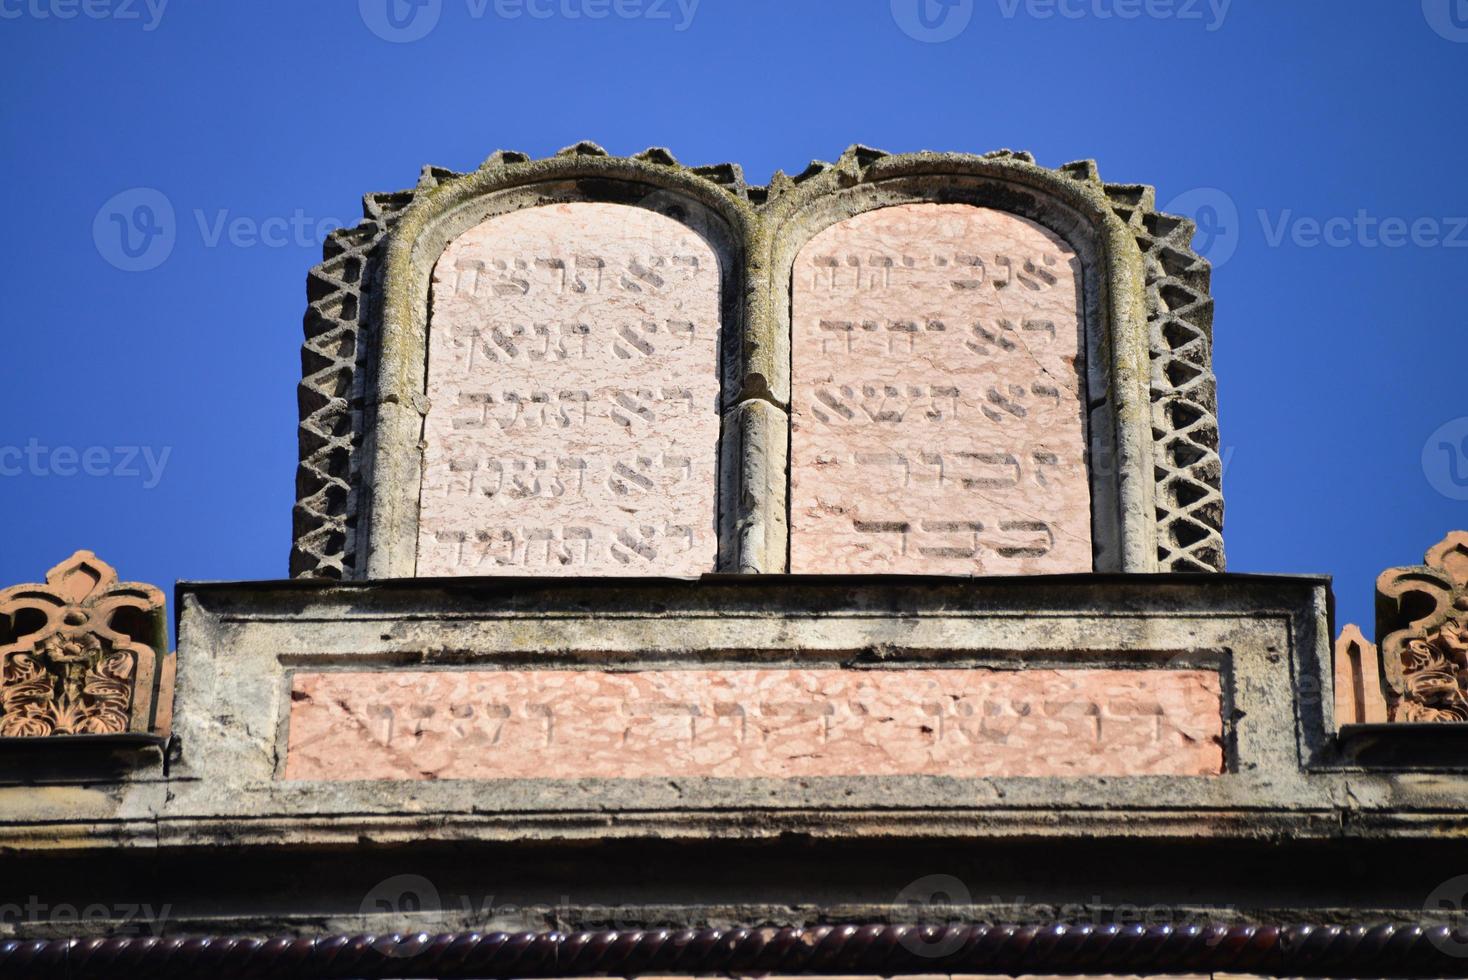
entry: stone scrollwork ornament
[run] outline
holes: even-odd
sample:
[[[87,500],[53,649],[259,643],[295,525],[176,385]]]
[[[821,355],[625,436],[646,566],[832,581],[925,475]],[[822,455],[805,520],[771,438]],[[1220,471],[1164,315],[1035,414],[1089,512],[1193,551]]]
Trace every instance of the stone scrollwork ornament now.
[[[1468,532],[1455,531],[1427,553],[1424,565],[1389,569],[1379,577],[1377,585],[1377,614],[1382,656],[1393,720],[1405,722],[1468,722]]]
[[[0,738],[34,738],[81,735],[166,735],[169,727],[174,663],[167,649],[164,594],[155,587],[139,583],[119,583],[116,571],[87,551],[80,551],[48,572],[45,584],[24,584],[0,591]]]

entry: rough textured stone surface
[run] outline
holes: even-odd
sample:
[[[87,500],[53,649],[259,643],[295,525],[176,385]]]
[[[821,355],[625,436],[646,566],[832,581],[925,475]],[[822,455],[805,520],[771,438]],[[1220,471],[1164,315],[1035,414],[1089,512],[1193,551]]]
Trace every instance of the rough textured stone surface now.
[[[574,203],[521,210],[490,219],[453,240],[435,267],[433,285],[418,563],[419,575],[550,574],[695,575],[713,571],[717,550],[715,483],[720,423],[718,378],[720,261],[710,244],[680,223],[649,210],[616,204]]]
[[[447,819],[454,835],[484,839],[613,838],[629,835],[776,837],[790,831],[862,838],[913,832],[1043,836],[1164,834],[1172,836],[1331,832],[1317,814],[1347,796],[1325,738],[1325,706],[1294,694],[1291,677],[1329,679],[1323,582],[1259,577],[1172,581],[1147,577],[1086,575],[1033,578],[903,577],[899,579],[732,576],[691,582],[612,579],[454,579],[330,585],[189,586],[183,593],[183,692],[176,729],[185,749],[168,782],[169,802],[147,826],[153,841],[220,832],[235,842],[270,840],[283,820],[313,841],[415,840]],[[922,775],[739,777],[503,778],[489,792],[460,780],[315,782],[285,780],[293,674],[452,671],[841,671],[864,674],[876,670],[1094,671],[1214,671],[1225,690],[1224,772],[1209,778],[1160,776],[978,777]],[[1366,808],[1391,789],[1376,777],[1353,779],[1350,789]],[[68,802],[77,835],[95,809]]]
[[[1091,571],[1091,490],[1088,476],[1080,261],[1064,239],[1034,222],[1005,212],[961,204],[914,204],[879,208],[835,224],[814,237],[796,258],[792,287],[791,571],[798,573],[891,572],[990,574]]]
[[[331,236],[324,263],[311,273],[301,392],[301,444],[292,575],[353,578],[413,575],[418,540],[419,442],[422,426],[428,278],[444,243],[435,236],[465,213],[564,201],[661,195],[669,212],[716,211],[734,236],[733,300],[726,300],[726,325],[742,324],[723,394],[725,407],[759,398],[781,413],[789,400],[789,343],[778,324],[789,308],[788,267],[772,260],[791,217],[824,201],[846,218],[862,208],[861,193],[893,203],[955,199],[956,187],[1043,222],[1068,221],[1098,243],[1097,268],[1087,281],[1110,299],[1103,319],[1112,334],[1091,366],[1097,382],[1090,394],[1109,405],[1136,386],[1140,407],[1093,431],[1093,450],[1118,472],[1095,486],[1097,568],[1104,570],[1221,571],[1223,567],[1221,469],[1210,349],[1212,317],[1208,263],[1191,251],[1192,222],[1157,212],[1152,187],[1103,182],[1093,161],[1081,161],[1052,169],[1036,166],[1031,155],[1005,150],[987,154],[926,153],[895,155],[855,145],[833,163],[816,162],[797,175],[776,174],[767,187],[749,187],[736,165],[686,168],[661,148],[622,159],[584,142],[542,161],[509,151],[495,153],[473,174],[426,167],[415,191],[369,196],[366,223]],[[764,494],[768,473],[735,461],[729,472],[751,474],[756,484],[723,489],[727,570],[784,571],[784,497]],[[733,441],[763,459],[783,456],[778,427],[750,414],[763,441],[743,432]],[[1115,544],[1101,531],[1119,521],[1127,530]]]
[[[1220,677],[1209,671],[1105,670],[875,670],[744,669],[622,672],[587,670],[298,673],[294,676],[286,780],[719,777],[740,778],[913,775],[964,777],[995,776],[1217,775],[1223,767]]]

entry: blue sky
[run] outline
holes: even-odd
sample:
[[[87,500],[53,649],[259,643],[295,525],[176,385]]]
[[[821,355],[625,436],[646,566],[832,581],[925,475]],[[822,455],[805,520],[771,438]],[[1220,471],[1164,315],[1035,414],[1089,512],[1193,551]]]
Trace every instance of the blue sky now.
[[[0,0],[0,191],[12,233],[0,238],[3,350],[0,413],[0,474],[0,583],[28,582],[76,548],[92,548],[134,580],[283,578],[289,549],[304,278],[327,227],[357,218],[361,193],[410,187],[423,163],[469,170],[497,147],[544,155],[583,138],[621,154],[665,144],[687,163],[741,162],[755,182],[860,142],[891,150],[1028,148],[1047,166],[1093,156],[1109,181],[1150,183],[1204,220],[1212,254],[1230,570],[1334,574],[1343,620],[1369,621],[1373,578],[1386,566],[1413,563],[1449,529],[1468,527],[1468,275],[1468,0],[952,0],[952,9],[898,0],[414,0],[315,0]],[[112,221],[120,203],[172,245],[129,257]]]

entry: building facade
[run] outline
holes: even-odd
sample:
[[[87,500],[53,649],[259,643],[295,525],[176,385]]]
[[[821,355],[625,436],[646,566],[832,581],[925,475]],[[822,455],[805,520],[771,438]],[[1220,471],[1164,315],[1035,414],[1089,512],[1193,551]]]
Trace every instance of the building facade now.
[[[427,167],[414,190],[366,197],[364,222],[333,235],[309,279],[291,579],[176,586],[177,652],[168,651],[164,596],[83,551],[36,583],[0,592],[0,844],[10,868],[0,906],[0,976],[563,977],[610,974],[1467,976],[1463,722],[1468,720],[1468,534],[1452,533],[1417,566],[1383,573],[1375,643],[1351,626],[1336,634],[1328,579],[1226,573],[1208,263],[1191,251],[1192,223],[1157,211],[1150,186],[1105,183],[1089,160],[1049,170],[1022,153],[890,155],[863,147],[754,187],[735,165],[685,167],[660,148],[623,159],[582,143],[546,160],[500,151],[468,175]]]

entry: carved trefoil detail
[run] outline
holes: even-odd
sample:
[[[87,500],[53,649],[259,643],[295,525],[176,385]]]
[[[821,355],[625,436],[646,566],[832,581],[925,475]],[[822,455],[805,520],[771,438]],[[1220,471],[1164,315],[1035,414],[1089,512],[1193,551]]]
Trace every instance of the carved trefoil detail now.
[[[1456,531],[1427,552],[1424,565],[1389,569],[1377,579],[1377,627],[1393,720],[1412,722],[1468,722],[1468,532]]]
[[[155,587],[140,583],[119,583],[116,570],[87,551],[80,551],[48,572],[45,584],[24,584],[0,591],[0,738],[32,738],[79,735],[165,735],[169,727],[173,661],[167,650],[164,595]]]

